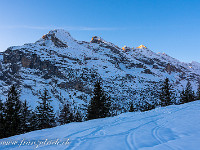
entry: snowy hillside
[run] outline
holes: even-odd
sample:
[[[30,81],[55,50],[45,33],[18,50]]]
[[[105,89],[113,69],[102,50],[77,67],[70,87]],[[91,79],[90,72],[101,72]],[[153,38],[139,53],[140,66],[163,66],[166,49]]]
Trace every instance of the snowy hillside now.
[[[0,98],[5,100],[10,86],[15,83],[21,91],[21,100],[27,100],[33,109],[36,105],[42,91],[46,88],[52,98],[55,111],[58,110],[59,106],[65,101],[69,101],[69,103],[76,106],[84,111],[91,97],[94,83],[97,79],[101,78],[105,91],[107,91],[113,100],[113,102],[121,108],[126,108],[129,101],[133,100],[137,101],[141,96],[140,92],[144,95],[148,95],[150,91],[155,94],[158,90],[160,84],[163,79],[168,77],[173,85],[174,89],[178,91],[183,89],[186,84],[187,80],[190,80],[195,90],[196,88],[196,84],[200,76],[200,64],[196,62],[190,63],[183,63],[163,53],[156,54],[147,47],[142,45],[136,48],[125,47],[121,48],[95,35],[90,42],[75,40],[66,30],[52,30],[47,34],[42,36],[39,40],[34,43],[25,44],[22,46],[14,46],[9,48],[0,54]],[[144,99],[147,99],[151,96],[148,96]]]
[[[109,118],[92,120],[80,123],[73,123],[53,128],[36,131],[0,140],[0,149],[9,150],[18,150],[20,145],[20,149],[25,150],[35,149],[42,150],[58,150],[56,149],[65,150],[113,150],[132,150],[136,149],[145,150],[195,150],[199,149],[200,145],[200,101],[196,101],[190,103],[159,108],[147,112],[137,113],[125,113],[118,116]],[[5,141],[18,142],[14,145],[3,145]],[[53,145],[46,144],[52,140]],[[30,145],[26,142],[36,142]],[[56,145],[55,140],[58,140]],[[39,142],[45,142],[43,144]]]

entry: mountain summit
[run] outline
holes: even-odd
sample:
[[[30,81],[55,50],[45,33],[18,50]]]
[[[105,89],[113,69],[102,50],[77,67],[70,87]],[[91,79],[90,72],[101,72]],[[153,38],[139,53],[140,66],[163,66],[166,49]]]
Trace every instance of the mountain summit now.
[[[147,48],[147,47],[143,45],[139,45],[141,46],[136,47],[142,49],[143,48]]]
[[[50,32],[42,36],[43,40],[44,39],[47,37],[53,37],[51,36],[59,38],[61,41],[61,39],[65,40],[70,38],[71,39],[72,38],[70,34],[70,33],[65,30],[61,29],[57,29],[53,30],[49,31]]]

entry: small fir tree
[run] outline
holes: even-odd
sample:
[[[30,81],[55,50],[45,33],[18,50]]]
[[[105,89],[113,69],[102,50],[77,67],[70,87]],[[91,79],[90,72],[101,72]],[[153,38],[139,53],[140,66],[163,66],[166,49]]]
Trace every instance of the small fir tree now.
[[[94,86],[93,97],[91,99],[90,103],[88,107],[87,118],[88,120],[92,119],[101,118],[105,118],[105,117],[109,116],[110,102],[110,98],[106,96],[106,95],[101,86],[101,82],[99,81],[97,81]]]
[[[21,127],[22,133],[28,132],[32,130],[31,127],[32,129],[31,121],[32,123],[32,116],[30,108],[28,105],[27,101],[25,100],[23,104],[22,102],[22,107],[21,112],[22,110],[22,117],[23,115],[21,122]]]
[[[73,116],[71,112],[71,110],[69,104],[64,104],[62,109],[60,110],[59,121],[61,125],[72,122],[73,120]]]
[[[4,111],[4,103],[3,105],[1,98],[0,101],[0,139],[6,137],[5,132],[5,124]]]
[[[161,86],[160,99],[161,106],[167,106],[171,104],[172,104],[174,97],[172,91],[171,85],[169,84],[169,80],[167,77],[163,83],[162,88]]]
[[[187,97],[184,89],[183,89],[180,95],[180,104],[182,104],[186,103],[187,99]]]
[[[190,81],[188,81],[186,86],[185,90],[183,89],[182,93],[181,91],[180,102],[181,104],[190,102],[195,100],[195,95],[193,89],[192,91],[192,87]]]
[[[15,86],[13,85],[12,85],[8,93],[8,98],[6,99],[5,106],[5,112],[4,110],[5,116],[5,125],[7,129],[6,132],[6,136],[10,136],[18,134],[22,133],[21,132],[21,122],[22,118],[21,109],[21,101],[19,99],[19,94]]]
[[[35,111],[31,111],[31,115],[30,126],[30,131],[39,130],[40,129],[39,125],[39,121],[37,120],[39,120],[37,115]]]
[[[38,128],[41,129],[54,127],[56,125],[55,122],[55,115],[53,109],[53,108],[50,104],[51,100],[49,99],[52,97],[48,96],[48,92],[45,88],[43,95],[39,98],[43,101],[37,103],[39,103],[39,106],[36,107],[36,111],[38,122]]]
[[[198,85],[196,96],[196,99],[199,100],[200,100],[200,82],[199,80]]]

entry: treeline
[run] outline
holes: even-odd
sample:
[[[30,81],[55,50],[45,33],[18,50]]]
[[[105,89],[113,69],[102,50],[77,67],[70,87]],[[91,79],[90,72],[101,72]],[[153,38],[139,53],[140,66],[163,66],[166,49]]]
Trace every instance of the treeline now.
[[[170,85],[169,80],[170,79],[166,78],[161,87],[160,94],[160,105],[162,106],[166,106],[174,104],[177,105],[186,103],[191,102],[196,100],[200,100],[200,83],[198,84],[198,88],[196,94],[195,93],[192,88],[190,81],[188,81],[185,88],[181,91],[180,96],[181,97],[176,96],[177,94],[174,89],[173,90],[171,83]]]
[[[178,94],[181,96],[176,96],[178,95],[173,88],[168,78],[166,78],[161,85],[157,92],[152,95],[154,95],[152,101],[148,99],[151,94],[147,94],[146,98],[147,100],[143,97],[143,99],[138,101],[135,102],[137,103],[131,102],[129,105],[129,110],[130,112],[143,111],[147,111],[153,109],[157,107],[163,107],[171,105],[177,105],[186,103],[191,102],[196,100],[200,100],[200,82],[196,93],[196,95],[192,88],[190,81],[188,81],[186,87]],[[147,93],[151,93],[153,91],[150,91]],[[157,95],[157,97],[154,96]]]
[[[0,99],[0,138],[3,138],[32,131],[37,130],[54,127],[58,125],[66,124],[72,122],[79,122],[87,120],[99,118],[103,118],[117,115],[123,112],[127,112],[146,111],[153,109],[157,107],[164,107],[169,105],[176,104],[176,105],[185,103],[200,99],[200,84],[196,94],[192,89],[191,83],[189,81],[184,89],[180,94],[180,98],[175,95],[177,94],[171,85],[167,77],[163,82],[160,88],[156,93],[153,91],[149,91],[145,94],[141,94],[139,99],[132,100],[128,105],[128,108],[124,108],[119,105],[114,104],[114,102],[107,93],[103,90],[102,86],[102,82],[98,80],[95,83],[94,88],[90,102],[87,107],[87,111],[86,115],[80,112],[79,108],[73,106],[68,103],[64,103],[60,109],[59,115],[56,115],[51,104],[51,98],[49,95],[47,90],[45,89],[41,95],[37,106],[34,111],[31,109],[26,100],[23,103],[19,98],[20,93],[14,85],[9,89],[8,95],[6,101],[3,103]]]
[[[16,87],[13,84],[9,90],[7,98],[4,104],[0,99],[0,138],[10,137],[11,136],[21,134],[32,131],[37,130],[54,127],[58,125],[61,125],[72,122],[80,122],[84,120],[88,120],[98,118],[103,118],[109,116],[109,108],[110,106],[109,99],[106,95],[102,89],[100,80],[95,85],[93,96],[88,107],[86,118],[82,115],[79,109],[75,107],[72,108],[69,103],[64,103],[62,107],[60,107],[60,112],[58,116],[55,115],[53,108],[51,105],[51,98],[49,95],[47,90],[45,89],[43,93],[40,97],[40,101],[38,101],[38,106],[33,110],[31,109],[26,100],[23,103],[19,98],[20,94]]]

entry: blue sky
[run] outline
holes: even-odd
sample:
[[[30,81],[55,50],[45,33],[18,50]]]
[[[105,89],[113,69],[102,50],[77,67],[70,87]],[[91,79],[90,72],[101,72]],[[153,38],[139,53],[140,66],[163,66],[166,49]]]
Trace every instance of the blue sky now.
[[[115,44],[121,47],[125,45],[132,47],[135,47],[143,44],[155,52],[164,52],[182,61],[187,62],[196,61],[200,62],[200,0],[0,0],[0,51],[4,51],[7,47],[17,45],[22,45],[25,43],[34,42],[51,29],[60,28],[68,30],[75,39],[89,41],[92,36],[96,35],[100,36],[106,40]]]

